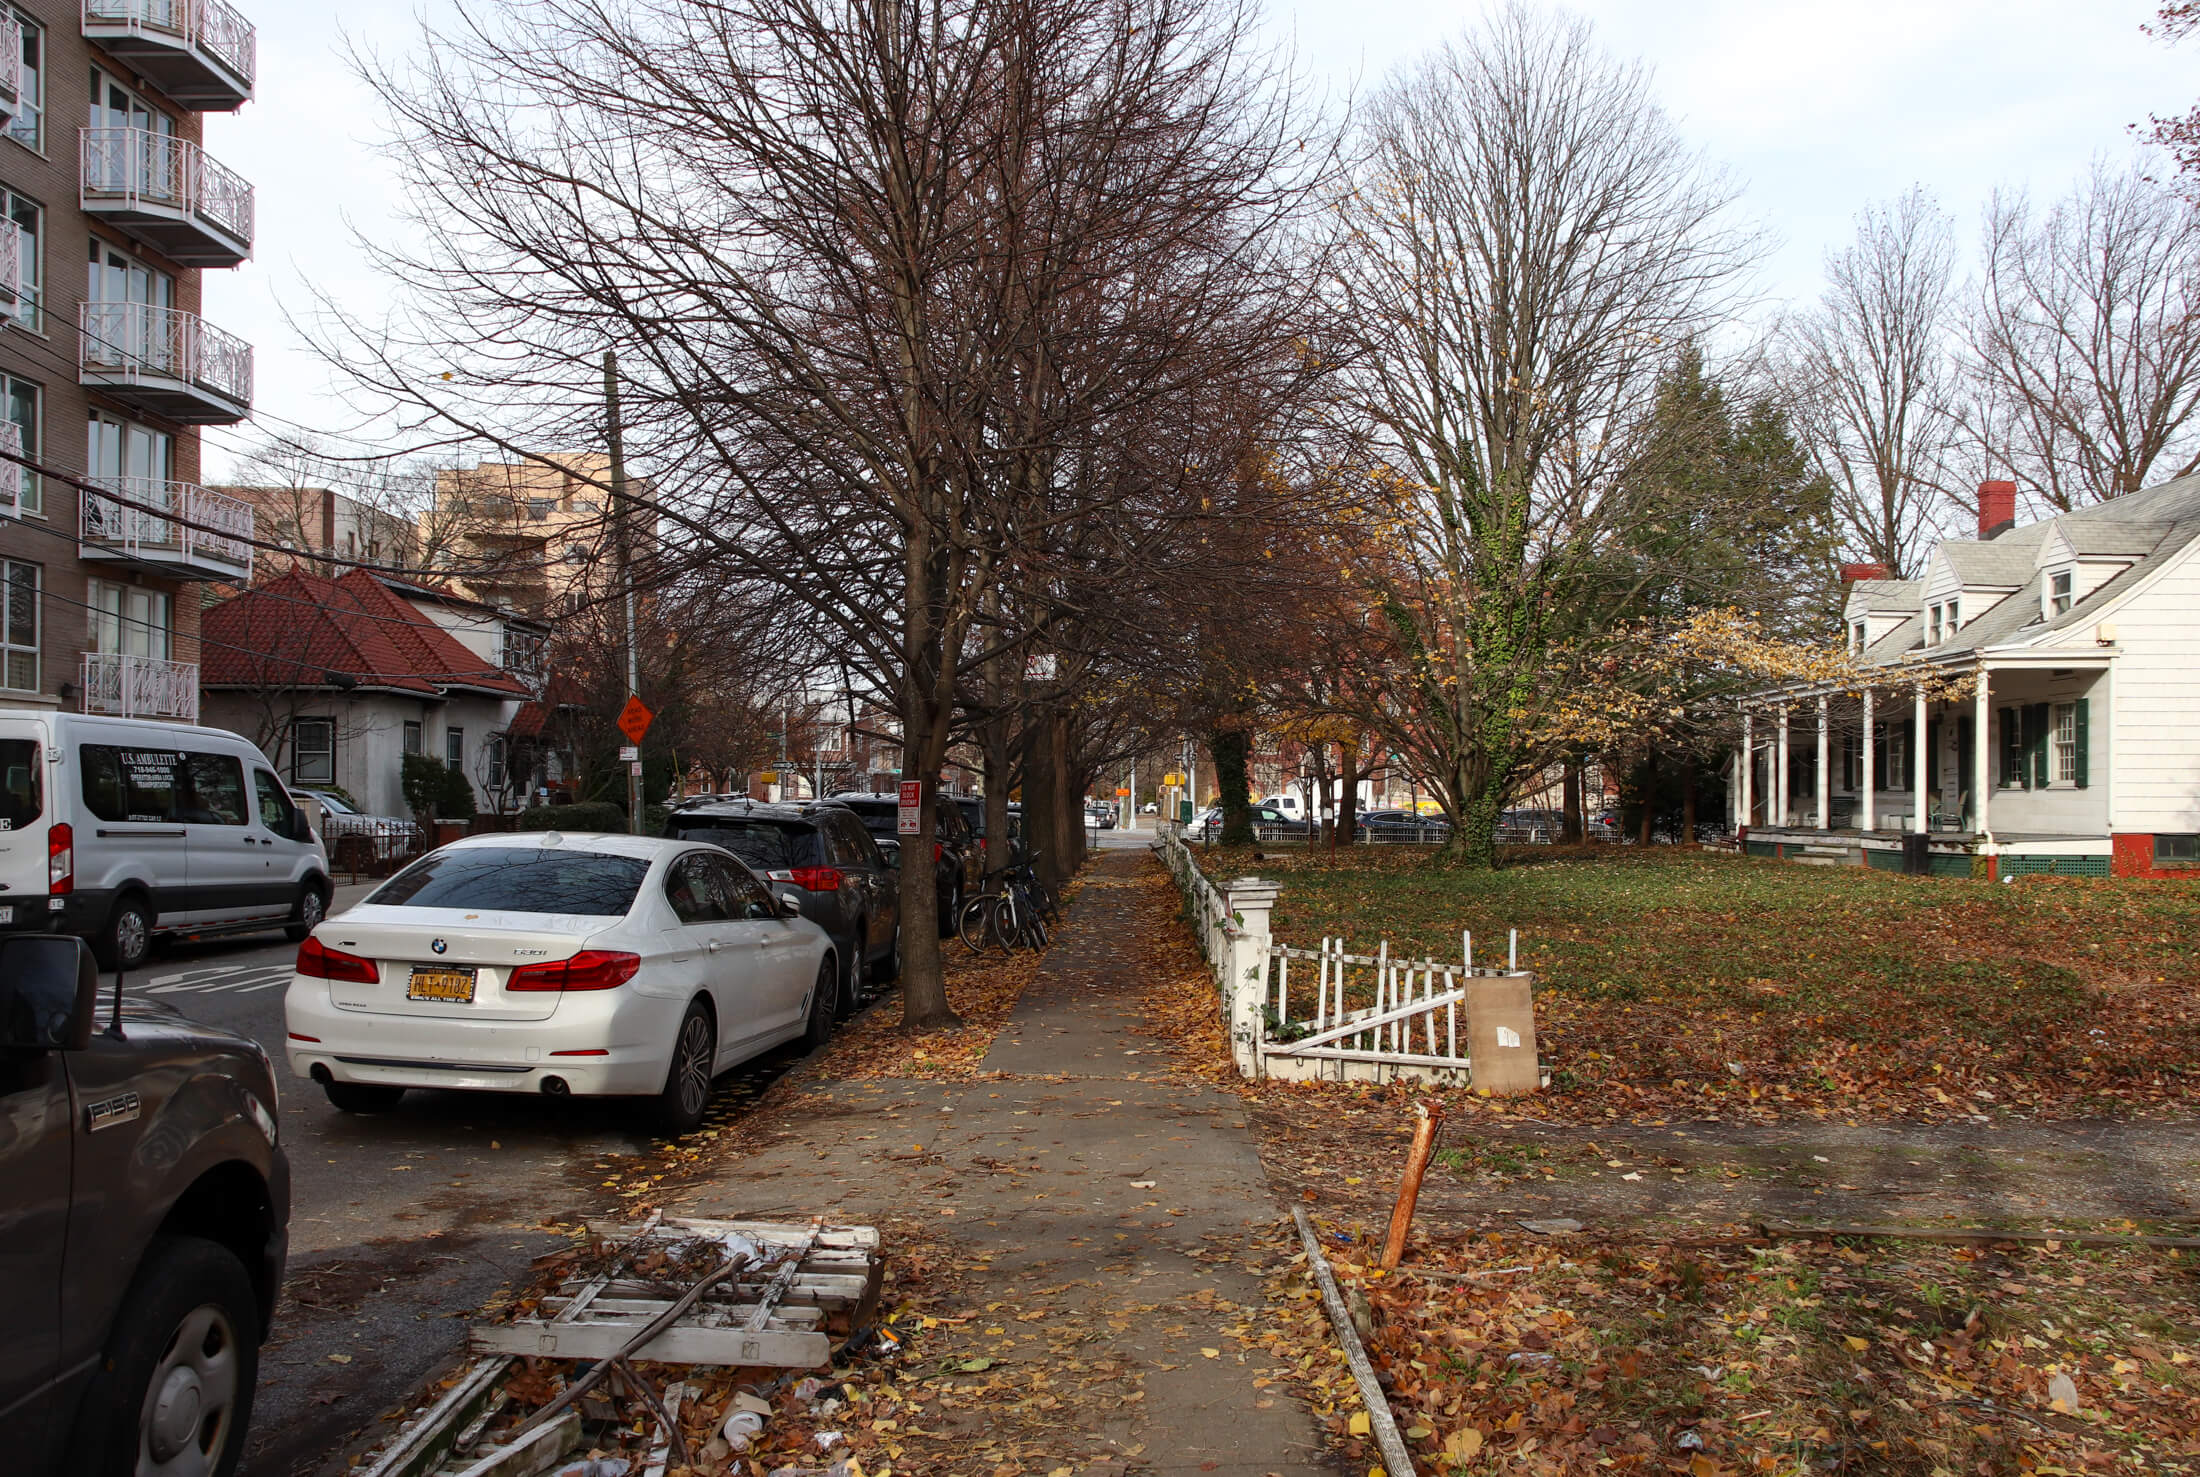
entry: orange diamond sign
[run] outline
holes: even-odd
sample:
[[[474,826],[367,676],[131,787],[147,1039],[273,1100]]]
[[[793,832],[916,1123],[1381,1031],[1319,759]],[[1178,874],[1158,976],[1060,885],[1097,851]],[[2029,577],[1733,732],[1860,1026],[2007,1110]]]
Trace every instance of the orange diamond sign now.
[[[617,720],[617,727],[634,744],[640,744],[653,719],[653,713],[638,696],[630,695]]]

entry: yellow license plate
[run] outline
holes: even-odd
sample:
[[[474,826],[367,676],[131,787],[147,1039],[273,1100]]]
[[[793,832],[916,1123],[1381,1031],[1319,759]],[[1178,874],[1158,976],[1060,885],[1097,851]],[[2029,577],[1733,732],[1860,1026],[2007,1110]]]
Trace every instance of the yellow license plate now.
[[[472,969],[429,969],[415,967],[409,977],[408,999],[470,1003],[475,996],[476,971]]]

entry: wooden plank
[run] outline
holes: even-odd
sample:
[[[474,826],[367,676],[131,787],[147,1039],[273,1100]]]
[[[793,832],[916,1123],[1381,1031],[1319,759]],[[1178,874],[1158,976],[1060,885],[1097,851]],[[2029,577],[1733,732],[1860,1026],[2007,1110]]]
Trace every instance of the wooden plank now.
[[[749,1314],[744,1326],[747,1330],[756,1331],[764,1329],[780,1301],[786,1296],[800,1270],[803,1258],[815,1244],[819,1229],[814,1223],[799,1252],[789,1255],[772,1281]]]
[[[1417,1471],[1395,1422],[1395,1417],[1357,1333],[1307,1212],[1303,1207],[1294,1207],[1293,1214],[1306,1254],[1340,1344],[1360,1390],[1376,1442],[1384,1458],[1384,1471],[1405,1476]]]
[[[462,1469],[457,1477],[535,1477],[555,1465],[578,1446],[582,1440],[581,1419],[578,1410],[568,1410],[559,1417],[517,1441],[501,1447]]]
[[[1280,1057],[1288,1056],[1397,1065],[1414,1065],[1465,1071],[1470,1069],[1470,1057],[1452,1057],[1328,1047],[1300,1048],[1294,1043],[1284,1045],[1264,1048],[1264,1055]]]
[[[638,1319],[634,1326],[662,1313],[671,1306],[671,1300],[662,1297],[614,1298],[607,1295],[596,1300],[576,1322],[580,1324],[603,1321],[612,1317]],[[707,1309],[721,1320],[715,1326],[745,1326],[754,1311],[754,1304],[714,1304],[706,1299],[697,1303],[692,1311],[699,1316]],[[814,1306],[789,1303],[772,1309],[772,1317],[805,1327],[821,1323],[828,1311]]]
[[[656,1226],[657,1239],[680,1240],[693,1236],[719,1237],[729,1233],[746,1236],[764,1249],[800,1244],[809,1239],[814,1228],[807,1224],[730,1221],[698,1218],[664,1217]],[[882,1244],[876,1227],[828,1225],[816,1230],[816,1246],[820,1251],[875,1250]],[[633,1223],[593,1220],[584,1223],[589,1231],[607,1239],[622,1239],[635,1234]]]
[[[818,1273],[807,1270],[796,1278],[788,1294],[789,1301],[805,1301],[827,1306],[840,1306],[858,1301],[870,1284],[869,1263],[860,1263],[857,1269],[842,1273]],[[608,1283],[601,1295],[610,1298],[664,1298],[663,1284],[622,1279]],[[704,1300],[707,1305],[721,1306],[728,1300],[747,1301],[760,1295],[768,1284],[761,1282],[745,1282],[737,1285],[728,1299],[709,1297]],[[571,1295],[562,1292],[545,1300],[545,1306],[563,1305]]]
[[[1264,1049],[1270,1053],[1300,1051],[1345,1037],[1370,1031],[1446,1006],[1463,1002],[1466,998],[1464,990],[1453,990],[1437,996],[1413,1000],[1378,1011],[1358,1015],[1307,1037]],[[1397,1053],[1388,1053],[1388,1059],[1398,1059]]]
[[[830,1362],[831,1340],[822,1332],[702,1328],[677,1323],[631,1355],[637,1360],[726,1366],[760,1365],[789,1368],[818,1368]],[[531,1320],[502,1325],[482,1326],[472,1330],[471,1346],[479,1353],[599,1360],[615,1355],[639,1329],[635,1322],[566,1323]]]
[[[491,1358],[478,1363],[425,1412],[408,1424],[393,1445],[365,1472],[364,1477],[423,1477],[453,1449],[458,1432],[477,1417],[498,1393],[498,1383],[512,1362],[509,1358]]]

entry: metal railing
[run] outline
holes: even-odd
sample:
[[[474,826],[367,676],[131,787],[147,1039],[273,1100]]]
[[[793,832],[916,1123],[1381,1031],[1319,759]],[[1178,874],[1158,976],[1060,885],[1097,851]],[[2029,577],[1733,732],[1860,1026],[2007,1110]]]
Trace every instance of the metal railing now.
[[[250,86],[256,74],[256,31],[242,14],[220,0],[84,0],[82,14],[85,25],[122,25],[137,33],[163,36],[205,52]]]
[[[0,459],[0,515],[15,516],[19,510],[25,468],[18,462]],[[22,455],[22,439],[20,427],[11,420],[0,422],[0,451],[12,456]]]
[[[248,578],[252,567],[254,521],[252,505],[190,483],[131,477],[97,477],[90,480],[116,494],[112,499],[88,492],[80,498],[80,538],[134,555],[220,562]]]
[[[85,370],[124,373],[138,379],[151,376],[175,380],[247,406],[253,394],[253,359],[251,346],[213,327],[196,314],[142,303],[86,302],[80,306],[80,363]]]
[[[23,37],[21,24],[12,11],[0,10],[0,116],[12,117],[21,104]]]
[[[250,182],[208,156],[200,145],[184,138],[140,128],[88,128],[80,130],[80,201],[87,210],[104,203],[161,206],[191,215],[249,246],[254,231],[254,191]]]
[[[81,712],[114,716],[164,718],[196,724],[199,712],[199,665],[134,654],[83,653],[80,664]]]
[[[14,319],[22,294],[21,230],[10,221],[0,222],[0,326]]]

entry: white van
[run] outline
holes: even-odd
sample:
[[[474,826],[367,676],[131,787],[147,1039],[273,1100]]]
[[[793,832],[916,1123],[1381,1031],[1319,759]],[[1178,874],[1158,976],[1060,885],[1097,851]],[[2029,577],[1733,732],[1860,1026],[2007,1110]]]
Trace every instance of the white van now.
[[[144,961],[155,938],[284,927],[288,937],[301,940],[325,914],[332,886],[322,844],[259,750],[236,733],[196,726],[65,713],[36,708],[0,707],[0,929],[68,932],[89,939],[103,967],[133,968]]]

